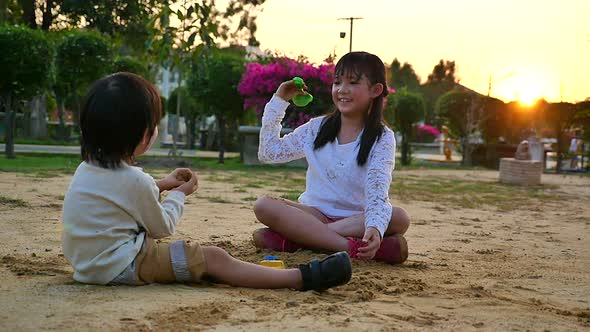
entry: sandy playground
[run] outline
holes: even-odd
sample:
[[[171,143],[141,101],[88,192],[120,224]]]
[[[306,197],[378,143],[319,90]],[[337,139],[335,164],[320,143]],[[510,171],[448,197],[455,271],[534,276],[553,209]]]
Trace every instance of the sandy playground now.
[[[60,241],[62,200],[71,175],[44,173],[0,173],[0,331],[24,330],[198,330],[232,331],[251,330],[278,331],[306,330],[325,331],[462,330],[537,331],[590,331],[590,177],[543,175],[543,186],[529,189],[497,184],[497,171],[410,170],[397,171],[391,190],[392,202],[407,209],[414,221],[406,235],[410,248],[409,260],[401,266],[354,262],[354,276],[349,284],[323,293],[241,289],[208,283],[191,285],[153,285],[137,287],[108,287],[78,284],[72,280],[72,271],[61,253]],[[251,208],[255,198],[265,193],[293,199],[304,187],[304,173],[300,171],[257,172],[253,174],[242,171],[201,171],[199,192],[188,198],[185,213],[174,239],[182,238],[222,246],[237,258],[258,262],[268,252],[258,251],[250,244],[250,235],[258,226]],[[323,254],[302,251],[292,254],[277,254],[290,266]],[[164,170],[151,174],[164,175]]]

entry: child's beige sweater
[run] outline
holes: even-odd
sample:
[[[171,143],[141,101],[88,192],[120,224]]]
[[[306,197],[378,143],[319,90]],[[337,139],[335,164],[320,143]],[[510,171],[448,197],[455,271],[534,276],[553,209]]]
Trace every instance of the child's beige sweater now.
[[[107,284],[119,274],[133,261],[140,250],[146,236],[161,238],[173,234],[183,212],[185,194],[179,191],[171,191],[164,201],[159,202],[159,190],[154,179],[139,168],[126,165],[118,169],[105,169],[83,161],[77,169],[65,196],[63,208],[63,225],[62,242],[64,255],[74,268],[74,279],[84,283]]]

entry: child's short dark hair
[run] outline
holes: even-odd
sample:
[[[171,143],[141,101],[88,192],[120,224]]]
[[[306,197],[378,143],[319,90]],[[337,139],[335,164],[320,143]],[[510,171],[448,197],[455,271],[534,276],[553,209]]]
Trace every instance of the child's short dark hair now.
[[[95,82],[88,91],[80,114],[81,144],[82,160],[95,162],[105,168],[117,168],[121,166],[121,161],[132,159],[134,151],[141,142],[146,132],[151,137],[162,116],[162,108],[159,94],[155,86],[145,79],[138,75],[126,72],[119,72],[105,77]]]

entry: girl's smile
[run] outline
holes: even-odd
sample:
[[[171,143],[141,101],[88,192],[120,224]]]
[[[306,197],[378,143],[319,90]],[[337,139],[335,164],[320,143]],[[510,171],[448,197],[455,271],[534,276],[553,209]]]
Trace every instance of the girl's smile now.
[[[337,76],[332,86],[332,98],[334,103],[342,114],[350,114],[361,115],[367,112],[373,98],[375,98],[374,90],[369,81],[364,75],[358,78],[353,75],[340,75],[342,76]]]

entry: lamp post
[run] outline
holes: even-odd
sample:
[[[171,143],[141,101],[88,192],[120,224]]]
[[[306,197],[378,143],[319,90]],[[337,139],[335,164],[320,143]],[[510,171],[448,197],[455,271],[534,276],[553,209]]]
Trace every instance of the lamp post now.
[[[353,26],[353,22],[354,20],[363,19],[362,17],[349,17],[347,18],[338,18],[338,20],[349,20],[350,22],[350,26],[349,45],[349,52],[352,52],[352,44]],[[341,31],[340,35],[341,39],[345,37],[345,33]]]

